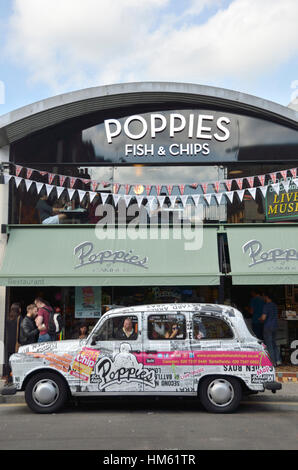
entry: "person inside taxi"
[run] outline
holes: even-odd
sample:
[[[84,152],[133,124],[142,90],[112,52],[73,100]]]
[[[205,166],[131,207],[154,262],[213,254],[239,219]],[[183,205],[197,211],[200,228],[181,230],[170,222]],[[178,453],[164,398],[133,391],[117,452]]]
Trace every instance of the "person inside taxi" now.
[[[120,329],[118,331],[116,335],[116,339],[122,339],[133,340],[137,339],[137,334],[134,329],[133,326],[132,320],[129,318],[125,318],[123,325],[124,326]]]

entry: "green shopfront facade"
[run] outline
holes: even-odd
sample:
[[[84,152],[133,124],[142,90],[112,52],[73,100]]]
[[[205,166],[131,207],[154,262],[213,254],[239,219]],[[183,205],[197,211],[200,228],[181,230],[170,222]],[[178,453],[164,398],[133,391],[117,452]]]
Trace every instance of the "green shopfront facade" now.
[[[0,118],[0,145],[2,169],[1,256],[0,276],[2,311],[7,313],[10,303],[20,301],[25,306],[37,295],[44,296],[50,303],[60,305],[65,317],[65,338],[71,337],[79,320],[83,318],[91,325],[110,305],[182,301],[232,303],[246,314],[251,286],[274,287],[280,312],[298,309],[298,186],[297,182],[298,152],[298,129],[297,114],[292,110],[257,98],[226,90],[187,84],[163,83],[140,83],[96,88],[51,98]],[[61,225],[42,225],[35,207],[42,194],[47,194],[51,205],[62,208],[67,201],[76,209],[84,211],[84,218],[71,217]],[[84,289],[89,302],[92,296],[96,308],[79,307],[79,289]],[[0,320],[4,327],[5,319],[4,312]]]

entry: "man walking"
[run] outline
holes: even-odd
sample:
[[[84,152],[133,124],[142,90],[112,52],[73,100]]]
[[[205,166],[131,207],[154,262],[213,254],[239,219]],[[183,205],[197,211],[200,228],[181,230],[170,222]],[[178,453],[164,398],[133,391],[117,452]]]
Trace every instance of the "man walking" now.
[[[264,328],[263,333],[264,337],[264,341],[268,349],[269,354],[272,362],[274,366],[281,365],[280,353],[276,343],[276,337],[278,313],[277,305],[273,302],[272,297],[269,293],[263,293],[265,304],[263,308],[263,313],[261,317],[261,321],[264,321]]]
[[[262,316],[263,310],[265,303],[264,299],[261,297],[261,293],[256,289],[251,290],[251,296],[252,298],[250,302],[250,312],[252,316],[252,329],[255,335],[258,339],[263,340],[263,324],[260,320],[261,316]]]
[[[20,345],[26,345],[31,344],[37,342],[39,335],[39,330],[36,325],[35,320],[37,316],[37,308],[35,304],[31,304],[27,306],[27,313],[23,320],[21,324],[20,331]]]
[[[49,322],[50,316],[53,311],[52,307],[43,299],[39,297],[35,299],[35,304],[38,310],[36,321],[36,325],[39,330],[38,342],[43,342],[54,341],[57,339],[49,334]]]

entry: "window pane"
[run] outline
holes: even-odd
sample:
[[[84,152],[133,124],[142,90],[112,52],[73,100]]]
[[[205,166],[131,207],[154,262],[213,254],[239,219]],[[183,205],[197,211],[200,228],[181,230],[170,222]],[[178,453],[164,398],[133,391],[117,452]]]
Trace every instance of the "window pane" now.
[[[225,321],[218,318],[212,317],[194,315],[193,320],[193,325],[194,339],[198,340],[209,339],[228,339],[233,338],[233,333],[229,326]]]
[[[138,320],[136,316],[117,316],[119,317],[114,317],[107,320],[105,322],[100,328],[96,336],[96,341],[103,341],[136,340],[138,337]]]
[[[177,340],[186,338],[186,325],[185,316],[179,313],[175,314],[157,315],[149,315],[148,322],[148,338],[151,340],[168,340],[173,339]]]

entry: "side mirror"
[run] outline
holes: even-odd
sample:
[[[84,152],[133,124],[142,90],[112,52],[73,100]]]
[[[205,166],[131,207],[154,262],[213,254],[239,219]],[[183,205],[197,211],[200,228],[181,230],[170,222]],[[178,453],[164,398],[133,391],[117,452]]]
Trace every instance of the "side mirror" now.
[[[93,335],[92,338],[91,342],[91,346],[95,346],[96,345],[97,335]]]

